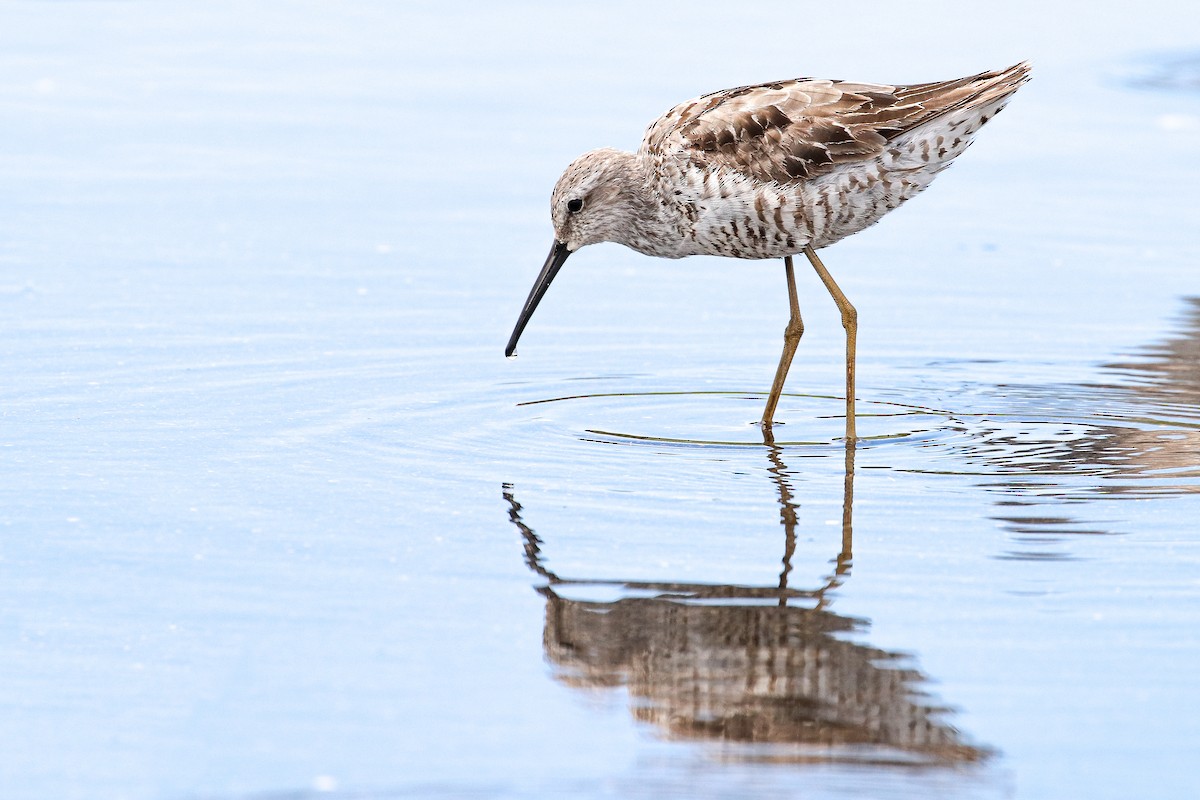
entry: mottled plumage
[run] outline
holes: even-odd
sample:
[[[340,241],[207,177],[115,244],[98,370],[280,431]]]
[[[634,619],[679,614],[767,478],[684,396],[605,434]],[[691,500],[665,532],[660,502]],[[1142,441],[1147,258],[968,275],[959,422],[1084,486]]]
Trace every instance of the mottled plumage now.
[[[602,148],[582,155],[566,169],[552,192],[551,207],[556,243],[525,305],[506,352],[511,355],[525,324],[567,256],[584,245],[613,240],[649,255],[672,258],[703,254],[755,259],[786,258],[805,251],[829,286],[833,284],[813,252],[863,229],[922,190],[969,145],[978,131],[1029,78],[1029,65],[1023,62],[1007,69],[943,82],[896,86],[817,79],[796,79],[736,88],[704,95],[672,108],[650,126],[637,153]],[[842,296],[843,317],[853,310]],[[793,300],[793,316],[798,324],[799,310]],[[763,421],[769,425],[772,402]]]

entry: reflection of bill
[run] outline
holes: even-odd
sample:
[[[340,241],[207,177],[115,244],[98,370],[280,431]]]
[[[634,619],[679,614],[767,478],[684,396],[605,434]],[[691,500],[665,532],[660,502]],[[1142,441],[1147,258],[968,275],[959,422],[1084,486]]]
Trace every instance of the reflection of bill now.
[[[866,621],[838,615],[828,610],[828,594],[850,574],[850,514],[853,447],[847,448],[847,474],[842,547],[833,573],[816,590],[798,590],[787,586],[795,542],[796,508],[779,448],[770,447],[770,472],[779,488],[782,523],[787,537],[779,586],[758,586],[632,581],[594,581],[562,578],[546,567],[541,556],[542,539],[525,523],[512,486],[503,488],[511,519],[523,536],[528,566],[547,581],[538,591],[547,599],[544,648],[560,682],[579,688],[627,686],[635,718],[652,724],[667,738],[712,740],[748,745],[729,755],[753,759],[948,764],[981,759],[988,751],[966,744],[958,731],[944,720],[948,709],[930,703],[920,688],[925,678],[901,656],[849,640],[866,628]],[[628,593],[613,602],[572,600],[573,590],[600,585]]]

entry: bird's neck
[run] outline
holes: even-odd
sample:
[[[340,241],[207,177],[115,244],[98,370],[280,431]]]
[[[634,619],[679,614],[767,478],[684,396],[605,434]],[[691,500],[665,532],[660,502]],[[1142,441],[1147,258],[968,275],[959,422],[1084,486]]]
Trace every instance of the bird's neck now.
[[[675,258],[679,256],[679,237],[678,226],[672,223],[672,219],[652,180],[652,170],[637,154],[621,152],[619,156],[619,195],[622,206],[622,225],[613,232],[615,241],[646,255]]]

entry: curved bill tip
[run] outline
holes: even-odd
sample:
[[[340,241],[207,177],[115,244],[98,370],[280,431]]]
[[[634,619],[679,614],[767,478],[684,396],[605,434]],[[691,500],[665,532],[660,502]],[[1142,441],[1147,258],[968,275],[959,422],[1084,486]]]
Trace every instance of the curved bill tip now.
[[[537,277],[522,310],[505,350],[506,357],[514,357],[518,340],[532,315],[552,281],[572,251],[567,247],[566,243],[556,240],[553,245],[541,271]]]

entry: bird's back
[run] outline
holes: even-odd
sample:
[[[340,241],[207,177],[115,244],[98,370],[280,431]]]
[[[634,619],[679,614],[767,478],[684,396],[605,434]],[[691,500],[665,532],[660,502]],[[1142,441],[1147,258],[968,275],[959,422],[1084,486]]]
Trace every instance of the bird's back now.
[[[964,151],[978,131],[1029,77],[1029,66],[1023,62],[1008,69],[942,82],[896,86],[813,79],[799,79],[735,88],[702,96],[672,108],[648,129],[638,156],[654,179],[656,191],[678,208],[686,251],[762,259],[795,253],[807,243],[820,248],[862,229],[925,188],[933,177]]]

